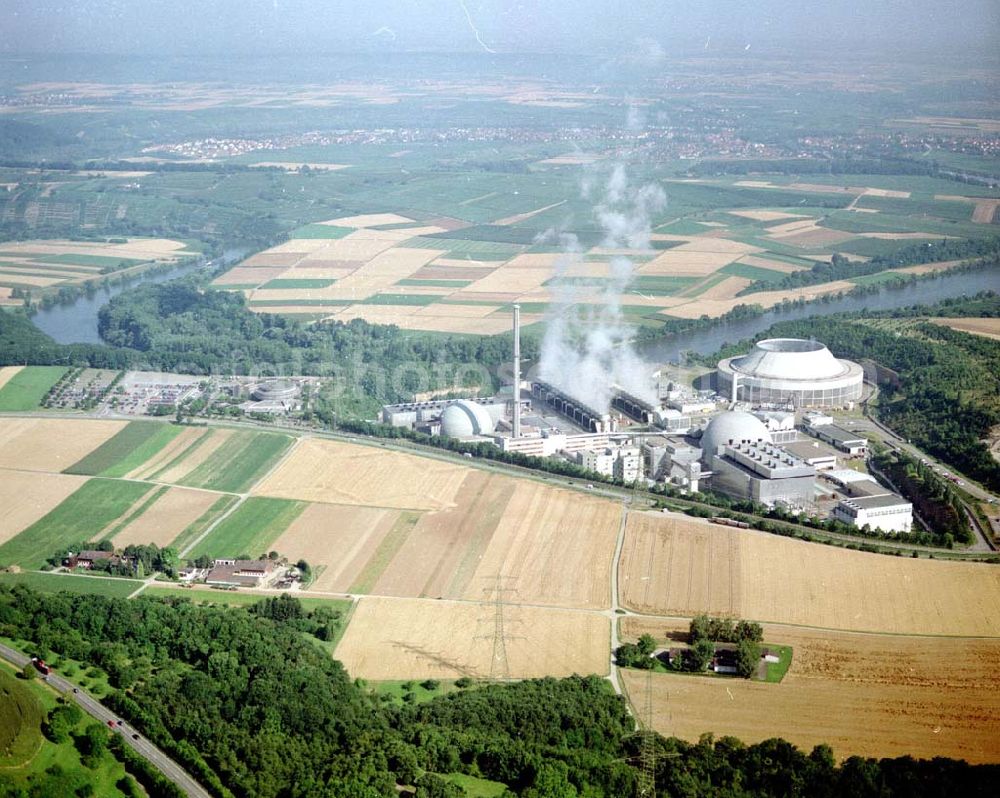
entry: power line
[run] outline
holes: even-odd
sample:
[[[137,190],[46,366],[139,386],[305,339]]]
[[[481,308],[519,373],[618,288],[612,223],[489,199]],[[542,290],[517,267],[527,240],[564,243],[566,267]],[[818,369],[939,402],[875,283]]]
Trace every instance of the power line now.
[[[483,593],[488,597],[492,594],[492,613],[480,619],[483,625],[492,623],[491,633],[477,635],[477,639],[492,639],[492,652],[488,677],[490,681],[507,682],[511,680],[507,643],[518,638],[508,631],[508,620],[506,616],[506,594],[516,593],[516,588],[505,585],[505,580],[512,579],[497,573],[493,585],[485,587]]]

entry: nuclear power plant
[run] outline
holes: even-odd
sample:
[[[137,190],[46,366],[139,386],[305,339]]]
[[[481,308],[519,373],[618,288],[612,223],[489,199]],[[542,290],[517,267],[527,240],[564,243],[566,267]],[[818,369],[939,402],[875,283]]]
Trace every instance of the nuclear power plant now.
[[[648,397],[611,382],[602,386],[563,385],[535,378],[523,379],[520,338],[520,306],[512,306],[513,352],[510,383],[495,396],[421,402],[383,407],[382,422],[471,442],[490,442],[502,451],[569,460],[592,472],[627,484],[667,482],[692,492],[709,490],[765,506],[779,505],[796,512],[828,515],[857,526],[881,524],[887,533],[909,532],[912,506],[872,479],[859,488],[849,477],[857,471],[839,466],[841,462],[865,457],[867,438],[833,423],[833,418],[813,408],[849,407],[864,396],[864,373],[858,364],[835,357],[824,344],[816,341],[783,338],[762,340],[747,354],[722,360],[712,374],[716,386],[697,389],[679,380],[670,380],[663,391],[650,366]],[[606,396],[607,407],[597,407],[577,394]]]

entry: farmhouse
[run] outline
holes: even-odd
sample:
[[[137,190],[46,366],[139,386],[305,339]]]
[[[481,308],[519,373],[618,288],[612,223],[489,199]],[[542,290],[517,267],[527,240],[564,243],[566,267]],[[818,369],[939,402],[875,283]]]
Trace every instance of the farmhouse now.
[[[92,569],[96,562],[107,560],[114,560],[118,558],[112,551],[90,550],[85,550],[75,554],[70,554],[63,563],[69,568],[77,568]]]
[[[274,574],[274,564],[269,560],[240,560],[223,558],[216,560],[206,579],[206,584],[227,587],[257,587],[267,584]]]

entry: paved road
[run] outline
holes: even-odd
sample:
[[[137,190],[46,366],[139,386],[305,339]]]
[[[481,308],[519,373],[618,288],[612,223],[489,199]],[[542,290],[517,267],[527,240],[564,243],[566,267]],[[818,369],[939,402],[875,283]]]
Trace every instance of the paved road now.
[[[155,767],[189,796],[193,798],[211,798],[210,794],[193,779],[175,762],[162,751],[142,736],[133,737],[139,733],[128,724],[123,722],[120,726],[115,724],[115,732],[121,735],[124,742],[132,748]],[[47,677],[43,677],[49,686],[73,700],[87,713],[105,725],[118,720],[117,716],[84,691],[78,690],[74,694],[74,685],[65,679],[53,673]],[[20,667],[30,662],[30,658],[18,651],[0,643],[0,657]]]

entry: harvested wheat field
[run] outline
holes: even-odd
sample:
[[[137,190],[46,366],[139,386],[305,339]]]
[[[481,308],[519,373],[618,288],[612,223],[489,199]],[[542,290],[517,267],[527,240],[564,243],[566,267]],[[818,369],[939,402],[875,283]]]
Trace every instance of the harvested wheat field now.
[[[888,757],[908,755],[927,758],[938,756],[964,758],[971,762],[995,762],[1000,752],[1000,699],[994,685],[993,690],[921,688],[899,684],[872,684],[796,678],[790,675],[780,684],[668,674],[652,674],[653,727],[662,733],[696,741],[704,732],[735,736],[748,744],[779,736],[808,751],[817,744],[829,743],[838,759],[853,755]],[[622,671],[626,688],[633,701],[643,701],[646,677],[635,670]]]
[[[500,572],[504,576],[514,601],[591,608],[609,606],[609,574],[620,515],[617,505],[538,484],[470,470],[455,498],[457,507],[424,515],[394,544],[390,559],[367,592],[383,595],[479,599],[485,586]]]
[[[59,472],[75,463],[122,429],[126,422],[105,420],[55,419],[35,418],[5,418],[0,421],[0,468],[34,471]]]
[[[19,372],[23,369],[23,366],[5,366],[0,368],[0,389],[8,382]]]
[[[776,221],[797,218],[805,218],[804,215],[777,211],[761,210],[732,210],[727,212],[728,214],[749,219],[756,221]]]
[[[730,276],[720,282],[697,294],[701,298],[707,300],[730,299],[736,297],[741,291],[752,283],[750,279],[734,276]]]
[[[49,512],[87,481],[87,477],[58,474],[41,475],[29,472],[0,470],[0,544],[5,542]]]
[[[501,572],[517,590],[518,600],[531,603],[607,608],[610,597],[610,570],[621,517],[621,507],[616,503],[520,479],[466,592],[466,598],[475,598],[484,581]]]
[[[116,547],[121,548],[131,544],[155,544],[161,548],[169,545],[176,537],[205,513],[219,498],[219,494],[211,492],[178,487],[174,487],[169,489],[152,504],[134,521],[113,537],[112,541]]]
[[[1000,318],[936,318],[929,320],[933,323],[948,327],[952,329],[994,339],[1000,340]]]
[[[493,606],[489,603],[458,603],[408,599],[361,598],[335,654],[353,677],[377,680],[392,679],[457,678],[462,676],[489,677],[492,654]],[[506,643],[511,676],[515,678],[560,677],[575,674],[607,674],[609,666],[610,629],[608,619],[591,613],[510,605],[505,613],[508,631],[517,637]]]
[[[260,495],[320,502],[403,509],[439,510],[455,505],[455,496],[469,469],[432,459],[365,446],[311,438],[304,438],[269,477],[254,490]]]
[[[295,561],[301,558],[321,569],[319,575],[311,586],[312,590],[345,593],[350,592],[354,586],[358,575],[362,574],[375,555],[399,516],[399,511],[388,509],[329,504],[309,504],[272,545],[273,549]]]
[[[837,629],[912,634],[1000,636],[1000,620],[992,610],[1000,600],[1000,572],[988,565],[890,557],[793,540],[750,530],[731,530],[678,515],[630,514],[619,575],[624,605],[649,614],[692,616],[699,613],[730,614],[765,622],[788,623]]]

